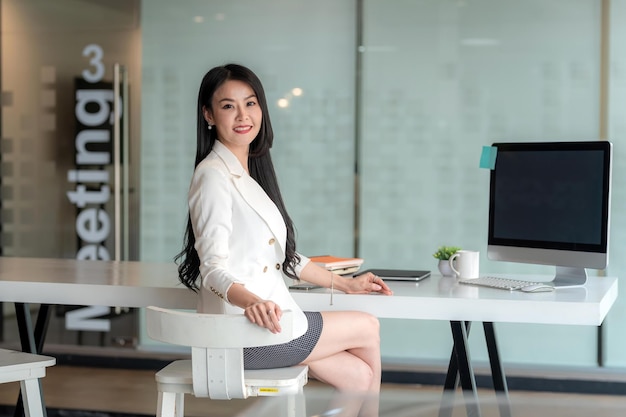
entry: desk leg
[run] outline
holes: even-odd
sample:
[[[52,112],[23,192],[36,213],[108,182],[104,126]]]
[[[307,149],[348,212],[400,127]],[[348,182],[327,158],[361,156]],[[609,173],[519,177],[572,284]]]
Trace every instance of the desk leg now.
[[[30,305],[25,303],[15,303],[15,309],[21,345],[22,351],[30,353],[36,353],[36,346],[34,338],[34,333],[30,311]]]
[[[511,415],[510,405],[508,395],[508,389],[506,379],[499,354],[496,339],[494,324],[491,322],[484,322],[483,325],[491,370],[493,385],[496,392],[501,417],[510,417]]]
[[[18,327],[22,349],[25,352],[38,354],[42,352],[48,327],[50,316],[50,306],[41,304],[39,309],[34,330],[33,331],[32,320],[30,312],[30,305],[25,303],[15,303],[15,308]]]
[[[22,350],[24,352],[39,354],[42,352],[47,331],[50,315],[50,305],[40,305],[34,330],[32,324],[32,318],[30,312],[30,305],[25,303],[15,303],[15,309]],[[21,389],[14,412],[14,417],[25,417],[22,394]],[[43,392],[40,388],[41,402],[43,405]],[[45,407],[43,410],[43,417],[47,415]]]
[[[454,391],[458,388],[459,380],[458,368],[458,364],[454,347],[453,347],[450,358],[449,365],[446,377],[444,384],[444,390],[450,391]],[[464,322],[466,330],[466,334],[468,337],[471,327],[471,322]]]
[[[4,305],[1,301],[0,303],[0,342],[4,342],[4,320],[5,318],[3,313]]]
[[[458,387],[459,381],[459,369],[455,350],[453,346],[450,358],[446,378],[444,384],[444,388],[441,406],[439,412],[439,417],[451,417],[454,405],[454,401],[455,393]],[[471,328],[471,322],[464,322],[467,336],[468,336]]]
[[[440,408],[439,417],[449,417],[452,412],[452,401],[455,389],[459,381],[463,390],[468,417],[478,417],[481,415],[474,375],[470,360],[469,352],[467,348],[467,336],[470,325],[470,322],[450,321],[454,345],[453,352],[449,366],[448,373],[444,387],[444,397]]]

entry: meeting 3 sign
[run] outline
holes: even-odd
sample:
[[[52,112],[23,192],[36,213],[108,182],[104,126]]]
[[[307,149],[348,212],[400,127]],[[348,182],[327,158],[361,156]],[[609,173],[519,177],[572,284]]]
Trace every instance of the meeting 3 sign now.
[[[113,145],[115,118],[114,105],[115,95],[113,83],[105,81],[106,71],[103,48],[96,44],[89,44],[81,52],[88,62],[87,66],[75,80],[75,108],[76,134],[74,139],[75,157],[75,167],[67,172],[67,179],[75,188],[67,192],[67,198],[76,208],[76,231],[77,245],[76,260],[111,260],[111,252],[108,247],[114,221],[111,211],[111,177],[110,173],[113,160]],[[90,306],[68,311],[65,317],[66,329],[71,330],[109,332],[111,327],[110,319],[101,317],[109,316],[111,308],[107,306]]]

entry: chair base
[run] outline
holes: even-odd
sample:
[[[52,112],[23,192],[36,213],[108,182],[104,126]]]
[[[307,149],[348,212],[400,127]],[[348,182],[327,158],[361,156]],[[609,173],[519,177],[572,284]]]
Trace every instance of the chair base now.
[[[245,384],[248,392],[248,396],[272,396],[294,394],[302,391],[302,387],[308,382],[308,366],[294,366],[292,367],[252,370],[244,370],[244,376]],[[193,390],[192,367],[192,360],[178,360],[171,363],[156,373],[155,377],[159,388],[159,392],[169,392],[189,394],[195,395]]]
[[[184,417],[184,394],[194,395],[192,373],[192,360],[178,360],[171,363],[156,373],[156,380],[159,394],[158,401],[157,417]],[[302,393],[303,387],[308,381],[308,366],[295,366],[291,367],[256,370],[244,370],[244,377],[247,396],[273,396],[294,395]],[[287,415],[295,415],[292,411]]]

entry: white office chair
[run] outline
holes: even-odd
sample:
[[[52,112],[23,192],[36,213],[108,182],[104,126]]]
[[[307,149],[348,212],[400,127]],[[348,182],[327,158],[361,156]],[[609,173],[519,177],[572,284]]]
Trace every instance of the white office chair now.
[[[191,360],[175,360],[157,373],[156,378],[159,393],[157,417],[184,417],[184,394],[191,394],[197,397],[206,397],[214,399],[246,398],[250,396],[268,396],[289,395],[293,400],[288,401],[288,415],[292,416],[302,411],[303,403],[301,394],[308,379],[308,366],[302,366],[257,370],[243,370],[243,348],[283,343],[292,339],[292,312],[284,311],[281,320],[282,331],[275,335],[267,330],[251,323],[244,315],[204,314],[165,309],[151,306],[146,309],[147,333],[152,339],[163,342],[192,347]]]
[[[40,379],[45,376],[47,367],[55,365],[56,359],[52,357],[16,351],[12,350],[0,349],[0,383],[16,382],[20,382],[24,411],[26,417],[42,417],[46,415],[42,399],[40,383]]]

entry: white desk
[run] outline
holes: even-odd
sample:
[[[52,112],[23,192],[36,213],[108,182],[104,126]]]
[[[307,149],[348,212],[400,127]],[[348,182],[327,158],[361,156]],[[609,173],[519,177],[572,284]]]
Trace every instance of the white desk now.
[[[330,289],[321,289],[292,292],[299,305],[305,310],[357,310],[366,311],[380,318],[395,318],[429,320],[526,323],[540,324],[591,325],[600,325],[615,301],[618,293],[617,279],[613,277],[590,277],[584,287],[559,289],[553,292],[531,293],[484,288],[458,284],[454,278],[434,275],[418,283],[395,282],[386,281],[395,294],[391,297],[380,295],[349,295],[335,292],[332,306],[329,305],[330,297]]]
[[[394,292],[394,296],[370,295],[347,295],[336,291],[333,298],[334,304],[330,306],[330,289],[291,292],[299,305],[306,310],[359,310],[368,312],[380,318],[398,318],[428,320],[531,323],[585,325],[600,325],[616,299],[618,291],[617,279],[613,277],[590,277],[585,287],[559,289],[553,292],[537,293],[523,293],[459,285],[454,279],[435,275],[419,283],[387,282]],[[176,266],[172,263],[80,261],[69,259],[53,259],[0,257],[0,301],[8,302],[63,305],[100,305],[126,307],[143,307],[154,305],[170,308],[196,309],[196,295],[178,282]]]
[[[15,258],[0,257],[0,301],[22,303],[65,305],[100,305],[116,307],[145,307],[149,305],[157,305],[168,308],[197,309],[196,295],[179,282],[176,267],[173,263],[129,262],[79,261],[68,259]]]
[[[474,377],[467,350],[467,334],[471,322],[482,322],[485,331],[495,389],[506,394],[506,381],[499,357],[493,322],[508,322],[580,325],[600,325],[617,298],[617,279],[613,277],[590,277],[585,287],[559,289],[555,292],[531,294],[460,285],[453,279],[435,275],[419,283],[389,282],[394,296],[372,295],[349,295],[336,292],[330,306],[330,290],[293,291],[296,301],[304,310],[359,310],[368,312],[380,318],[393,318],[450,321],[454,344],[444,390],[455,390],[459,378],[466,395],[472,397],[470,403],[477,399]],[[24,350],[36,353],[41,352],[46,331],[49,305],[96,305],[130,307],[143,307],[154,305],[170,308],[196,309],[196,295],[178,282],[176,267],[173,263],[79,261],[66,259],[14,258],[0,257],[0,302],[15,302]],[[27,307],[29,303],[42,304],[34,331]],[[472,414],[479,414],[479,410],[468,410]]]

